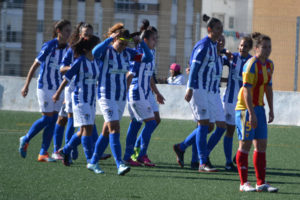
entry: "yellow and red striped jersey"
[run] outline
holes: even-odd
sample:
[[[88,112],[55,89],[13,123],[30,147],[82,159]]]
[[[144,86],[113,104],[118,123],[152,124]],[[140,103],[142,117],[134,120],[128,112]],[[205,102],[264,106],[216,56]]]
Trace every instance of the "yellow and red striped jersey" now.
[[[244,97],[244,91],[245,87],[251,87],[251,91],[253,107],[258,106],[263,106],[264,104],[263,97],[264,99],[265,87],[267,84],[272,86],[272,76],[274,69],[274,65],[272,61],[268,59],[266,61],[264,64],[259,61],[257,57],[251,57],[245,64],[243,68],[243,86],[240,90],[238,96],[238,101],[236,106],[236,110],[243,110],[247,109]]]

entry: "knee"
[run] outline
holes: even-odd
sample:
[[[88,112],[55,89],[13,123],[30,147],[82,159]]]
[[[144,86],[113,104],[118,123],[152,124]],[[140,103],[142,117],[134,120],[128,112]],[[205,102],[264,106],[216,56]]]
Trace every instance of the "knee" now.
[[[65,126],[68,120],[68,118],[60,116],[59,115],[57,122],[57,124],[61,126]]]

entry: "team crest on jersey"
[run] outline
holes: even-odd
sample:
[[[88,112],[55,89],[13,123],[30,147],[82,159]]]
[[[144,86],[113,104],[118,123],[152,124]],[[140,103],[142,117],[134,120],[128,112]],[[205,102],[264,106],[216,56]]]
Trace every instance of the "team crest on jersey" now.
[[[152,112],[151,107],[147,107],[147,110],[150,114]]]
[[[85,114],[84,116],[85,120],[89,120],[90,116],[89,114]]]
[[[246,138],[250,137],[249,136],[249,133],[246,133]]]
[[[50,104],[48,102],[44,102],[44,107],[46,107]]]
[[[202,109],[201,111],[201,115],[202,113],[203,115],[208,111],[206,109]]]
[[[113,116],[113,110],[109,109],[107,111],[108,116],[111,117]]]

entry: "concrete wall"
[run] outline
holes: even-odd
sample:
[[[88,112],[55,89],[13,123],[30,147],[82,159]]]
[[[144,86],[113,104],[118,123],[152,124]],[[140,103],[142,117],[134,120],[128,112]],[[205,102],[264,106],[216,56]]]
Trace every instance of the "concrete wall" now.
[[[36,95],[36,79],[33,79],[30,86],[28,96],[25,98],[22,97],[20,92],[25,82],[25,78],[0,76],[0,110],[32,111],[38,112],[39,108]],[[178,119],[193,120],[190,108],[187,102],[184,101],[185,90],[185,86],[157,85],[160,91],[166,99],[165,105],[160,105],[160,113],[162,118]],[[274,98],[275,120],[273,124],[290,125],[295,125],[300,126],[300,101],[299,103],[300,93],[298,92],[283,92],[276,91],[274,94]],[[99,108],[97,104],[97,114],[101,114],[101,113]],[[128,112],[126,108],[124,115],[128,117]],[[269,106],[266,106],[266,113],[268,113],[267,108]]]

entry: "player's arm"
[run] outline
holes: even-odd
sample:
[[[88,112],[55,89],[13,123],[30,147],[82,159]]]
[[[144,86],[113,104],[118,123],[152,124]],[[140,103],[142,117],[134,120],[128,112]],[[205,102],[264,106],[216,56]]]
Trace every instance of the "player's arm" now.
[[[130,85],[134,76],[134,74],[129,71],[128,73],[127,71],[126,77],[127,85],[126,94],[128,92]]]
[[[194,90],[197,86],[198,73],[203,62],[205,58],[208,48],[205,44],[201,44],[200,48],[198,53],[197,53],[193,56],[190,68],[189,79],[188,88],[186,92],[185,99],[188,103],[190,101],[193,95],[193,88]]]
[[[70,71],[71,66],[63,66],[60,68],[60,72],[63,76],[69,69]]]
[[[273,102],[273,92],[272,85],[266,85],[265,90],[266,94],[266,98],[269,106],[269,118],[268,123],[269,123],[273,122],[274,118]]]
[[[165,99],[160,93],[157,87],[156,88],[156,84],[153,77],[151,77],[150,84],[151,89],[154,93],[156,95],[156,99],[159,104],[164,104]]]
[[[36,70],[40,65],[40,63],[36,60],[35,60],[31,67],[30,68],[30,69],[27,76],[25,84],[21,91],[21,95],[24,97],[26,97],[28,93],[29,89],[30,81],[31,83],[32,77],[33,77]]]
[[[257,126],[257,121],[256,114],[255,114],[253,105],[252,100],[251,90],[251,86],[243,86],[243,93],[246,106],[249,113],[249,120],[252,128],[256,128]]]
[[[79,58],[75,60],[70,69],[71,70],[68,70],[64,76],[64,79],[60,85],[58,89],[55,93],[52,98],[53,101],[55,102],[60,99],[59,98],[61,93],[64,89],[68,82],[70,82],[73,77],[74,76],[79,72],[81,64],[81,62],[80,58]]]
[[[64,79],[60,85],[58,89],[53,96],[52,99],[54,102],[58,101],[61,93],[64,89],[67,84],[68,84],[68,80],[66,79]]]

